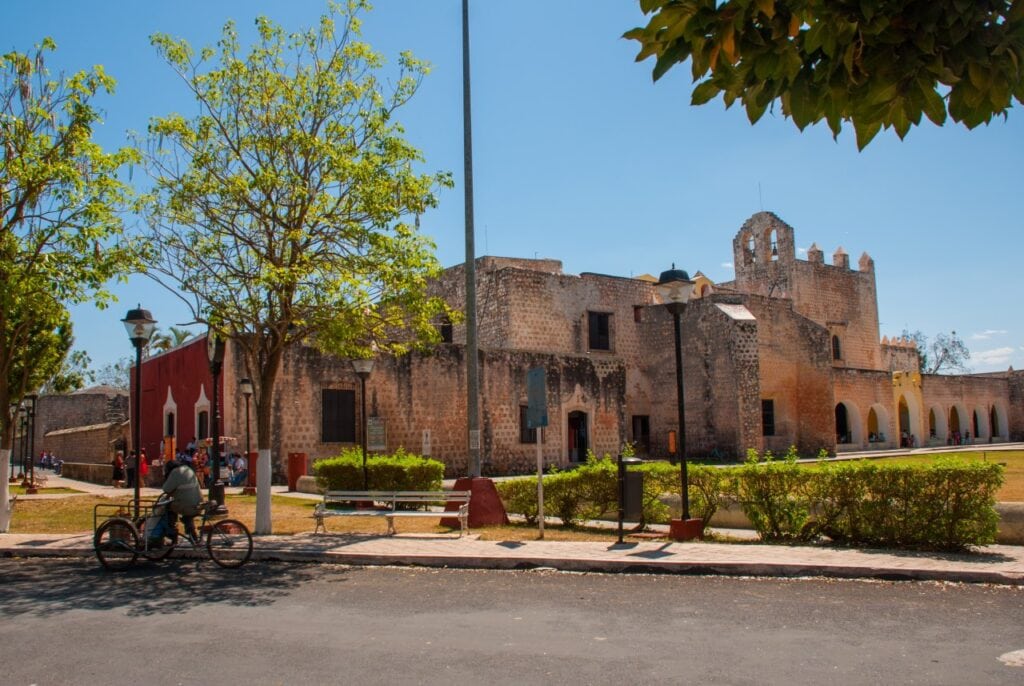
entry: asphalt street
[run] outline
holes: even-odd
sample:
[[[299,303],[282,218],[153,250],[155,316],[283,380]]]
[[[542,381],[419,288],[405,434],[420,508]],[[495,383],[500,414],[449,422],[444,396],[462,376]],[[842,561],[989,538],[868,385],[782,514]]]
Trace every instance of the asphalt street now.
[[[106,684],[513,684],[617,684],[667,683],[720,684],[1024,684],[1024,666],[1010,666],[999,658],[1024,649],[1024,587],[943,583],[567,573],[550,571],[487,571],[270,563],[251,564],[239,570],[220,570],[207,561],[177,560],[162,566],[148,564],[120,574],[104,573],[93,560],[0,559],[3,601],[0,605],[0,683],[13,685]]]

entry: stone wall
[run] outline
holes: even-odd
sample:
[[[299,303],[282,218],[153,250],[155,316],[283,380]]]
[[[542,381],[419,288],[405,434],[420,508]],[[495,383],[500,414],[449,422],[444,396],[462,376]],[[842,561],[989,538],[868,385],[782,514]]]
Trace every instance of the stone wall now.
[[[775,415],[775,435],[763,437],[762,447],[777,454],[786,452],[793,445],[802,456],[814,456],[823,448],[831,452],[834,446],[833,373],[828,343],[829,333],[825,328],[796,312],[788,301],[762,297],[750,296],[744,300],[758,322],[757,348],[755,352],[760,373],[760,387],[756,405],[747,408],[746,416],[756,417],[757,429],[761,430],[761,400],[773,400]],[[757,447],[751,436],[744,444],[748,447]]]
[[[922,393],[924,400],[921,416],[921,424],[924,435],[929,435],[932,421],[935,427],[935,444],[946,444],[949,433],[958,425],[962,435],[970,430],[972,443],[983,443],[1010,440],[1009,431],[1011,412],[1020,410],[1013,408],[1012,384],[1008,378],[990,375],[983,376],[961,375],[921,375]]]
[[[49,451],[59,458],[67,462],[86,463],[108,463],[114,458],[115,444],[122,436],[121,424],[97,424],[95,425],[53,431],[47,434],[44,441],[45,448],[40,449]]]
[[[124,421],[128,418],[128,392],[106,387],[100,387],[59,395],[42,395],[36,400],[37,405],[35,427],[35,451],[54,450],[47,441],[46,435],[58,430]]]
[[[538,365],[547,370],[550,427],[544,432],[542,448],[546,464],[568,465],[565,443],[569,411],[587,412],[589,446],[597,453],[616,453],[625,435],[625,372],[622,364],[614,360],[597,360],[584,356],[560,356],[522,351],[481,351],[481,402],[482,458],[489,473],[516,473],[534,470],[536,462],[536,444],[520,442],[519,407],[526,402],[526,371]],[[464,346],[451,344],[440,346],[430,354],[413,354],[398,358],[379,357],[367,384],[367,415],[385,420],[388,453],[400,448],[422,455],[428,437],[430,455],[445,462],[447,477],[466,473],[466,404]],[[322,393],[323,389],[354,390],[356,394],[357,432],[363,424],[359,414],[359,383],[348,360],[325,356],[308,347],[287,353],[281,375],[282,391],[273,411],[273,454],[284,456],[291,452],[306,452],[312,460],[333,456],[357,443],[324,443],[322,439]]]

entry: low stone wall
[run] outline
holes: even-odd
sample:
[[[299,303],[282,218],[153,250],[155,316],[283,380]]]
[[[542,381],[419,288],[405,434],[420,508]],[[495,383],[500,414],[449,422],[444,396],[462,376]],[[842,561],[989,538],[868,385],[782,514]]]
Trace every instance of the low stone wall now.
[[[298,477],[296,487],[296,492],[315,494],[319,494],[323,491],[317,486],[315,477],[308,475]]]
[[[104,464],[73,462],[64,462],[61,466],[61,476],[71,479],[102,485],[110,485],[112,481],[112,465],[108,464]]]

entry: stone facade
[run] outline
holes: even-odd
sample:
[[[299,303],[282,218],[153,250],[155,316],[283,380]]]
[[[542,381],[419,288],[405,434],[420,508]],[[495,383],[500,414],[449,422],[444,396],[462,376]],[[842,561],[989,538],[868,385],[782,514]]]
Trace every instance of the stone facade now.
[[[128,391],[106,386],[99,386],[59,395],[41,395],[36,402],[34,444],[34,452],[48,451],[66,461],[92,462],[109,462],[113,457],[114,447],[121,435],[123,425],[128,418]]]
[[[1004,441],[1024,434],[1024,374],[1010,370],[1001,374],[945,376],[921,375],[916,350],[909,341],[880,339],[874,262],[864,253],[852,270],[846,250],[836,249],[828,265],[820,248],[812,246],[805,261],[796,258],[794,230],[772,213],[758,213],[744,224],[733,239],[736,279],[719,285],[697,272],[693,297],[682,316],[686,455],[741,459],[747,448],[784,452],[792,445],[802,454],[899,446],[903,435],[917,444],[947,442],[956,427],[973,442]],[[677,417],[673,318],[660,303],[653,277],[627,278],[589,273],[569,276],[558,261],[481,257],[476,264],[480,358],[482,453],[486,473],[501,474],[534,470],[538,443],[522,423],[528,369],[541,366],[546,371],[549,426],[540,433],[544,463],[563,466],[585,459],[587,452],[615,454],[630,440],[642,455],[668,457]],[[445,462],[451,477],[467,470],[465,326],[455,324],[449,341],[429,352],[378,360],[367,382],[367,415],[381,448],[428,454]],[[272,422],[275,474],[288,453],[305,453],[312,461],[357,445],[363,421],[359,403],[360,383],[348,360],[332,358],[303,347],[288,351],[279,377]],[[147,361],[143,371],[144,417],[153,412],[164,421],[143,421],[144,446],[158,441],[161,424],[183,437],[194,431],[200,411],[209,410],[210,387],[199,340]],[[242,437],[245,405],[235,389],[245,370],[229,345],[222,382],[224,433]],[[447,269],[431,288],[458,310],[465,304],[464,267]]]

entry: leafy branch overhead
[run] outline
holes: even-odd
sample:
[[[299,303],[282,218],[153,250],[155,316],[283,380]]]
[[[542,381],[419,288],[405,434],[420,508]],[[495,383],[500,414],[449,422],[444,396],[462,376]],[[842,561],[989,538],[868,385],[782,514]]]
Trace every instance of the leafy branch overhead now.
[[[972,129],[1000,114],[1005,118],[1014,100],[1024,104],[1024,0],[761,0],[640,0],[640,10],[651,17],[647,25],[629,30],[624,36],[641,44],[637,62],[654,56],[653,79],[658,80],[676,64],[691,61],[694,106],[706,103],[720,95],[728,108],[739,100],[753,124],[779,101],[782,113],[802,129],[824,119],[836,137],[844,122],[853,124],[860,150],[883,128],[894,129],[901,139],[924,117],[941,126],[949,118]]]

